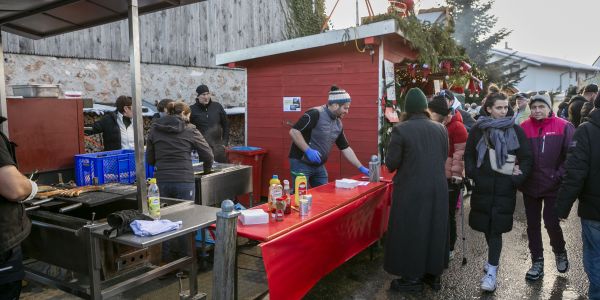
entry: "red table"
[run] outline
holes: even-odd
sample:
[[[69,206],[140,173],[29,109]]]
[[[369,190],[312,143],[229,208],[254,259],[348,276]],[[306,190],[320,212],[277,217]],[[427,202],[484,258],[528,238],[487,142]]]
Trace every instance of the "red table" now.
[[[240,236],[263,242],[260,245],[268,281],[270,299],[300,299],[324,276],[346,261],[360,252],[379,239],[386,230],[391,200],[392,185],[390,184],[391,174],[382,171],[385,182],[373,183],[352,189],[337,189],[334,182],[309,190],[313,197],[312,209],[308,216],[300,217],[298,212],[293,211],[280,222],[272,221],[266,224],[244,226],[240,222],[237,229]],[[266,204],[255,208],[266,208]]]

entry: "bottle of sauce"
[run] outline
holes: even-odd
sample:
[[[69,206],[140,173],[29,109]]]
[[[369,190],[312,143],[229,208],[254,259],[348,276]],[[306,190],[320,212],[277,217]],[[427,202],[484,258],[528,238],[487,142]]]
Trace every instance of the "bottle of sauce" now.
[[[295,193],[294,202],[296,207],[297,207],[299,206],[299,202],[302,196],[306,194],[307,194],[307,190],[308,188],[307,183],[307,179],[304,175],[303,173],[298,173],[295,180]]]
[[[270,208],[271,217],[274,218],[276,217],[276,200],[281,197],[282,197],[283,193],[283,188],[278,177],[278,175],[273,175],[273,176],[269,183],[269,189],[268,200]]]
[[[283,196],[276,199],[276,221],[283,221],[284,215],[284,213],[286,206],[287,197],[285,195],[281,195]]]
[[[284,214],[290,214],[291,212],[291,200],[290,187],[290,183],[288,180],[284,180],[284,194],[286,198],[286,205],[284,210]]]

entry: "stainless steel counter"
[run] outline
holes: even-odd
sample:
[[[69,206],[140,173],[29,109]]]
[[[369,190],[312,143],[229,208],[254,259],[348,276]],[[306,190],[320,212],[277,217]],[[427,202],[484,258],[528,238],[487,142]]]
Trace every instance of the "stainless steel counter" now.
[[[197,205],[189,201],[183,203],[161,209],[161,219],[166,219],[172,221],[182,221],[182,227],[178,230],[166,232],[158,235],[146,237],[142,237],[131,234],[126,234],[108,239],[103,234],[104,229],[109,229],[108,224],[94,228],[93,233],[96,238],[104,239],[123,244],[139,248],[149,247],[188,233],[194,233],[199,229],[208,227],[216,222],[216,213],[220,211],[219,208]]]
[[[201,165],[195,166],[196,190],[196,203],[209,206],[220,206],[221,202],[226,199],[234,200],[236,196],[251,193],[250,198],[252,199],[252,166],[219,163],[215,163],[212,168],[212,172],[208,174],[204,174]]]
[[[139,237],[132,234],[125,234],[118,237],[108,238],[103,235],[103,231],[109,227],[104,218],[95,223],[68,215],[44,211],[35,212],[31,215],[34,225],[31,232],[39,232],[38,236],[44,246],[42,252],[53,254],[49,256],[35,257],[46,263],[54,263],[61,267],[83,274],[89,279],[89,284],[70,283],[35,269],[25,266],[27,279],[54,286],[79,297],[94,299],[104,299],[115,296],[131,288],[142,284],[169,272],[180,269],[189,269],[190,274],[189,293],[187,299],[200,299],[206,295],[197,293],[197,262],[195,242],[196,231],[207,227],[216,222],[216,213],[221,210],[219,208],[196,205],[192,202],[178,200],[182,202],[161,208],[162,218],[174,221],[182,221],[183,228],[150,237]],[[106,278],[105,270],[106,264],[106,245],[112,245],[107,248],[132,247],[139,250],[132,253],[146,257],[149,247],[182,236],[186,237],[188,248],[187,255],[163,265],[156,265],[148,261],[143,261],[127,272],[122,272],[110,278]],[[136,203],[134,199],[123,199],[116,202],[93,207],[97,211],[105,207],[120,207],[121,204]],[[72,247],[79,256],[65,250]],[[74,262],[67,265],[69,260]],[[63,257],[62,261],[56,257]],[[124,205],[121,209],[128,208]]]

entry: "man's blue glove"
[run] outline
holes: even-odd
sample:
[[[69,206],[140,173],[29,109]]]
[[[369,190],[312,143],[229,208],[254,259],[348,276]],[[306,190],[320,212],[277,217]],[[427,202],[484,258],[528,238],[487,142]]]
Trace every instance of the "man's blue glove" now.
[[[370,175],[369,169],[363,166],[361,166],[358,168],[360,172],[367,176],[371,176]]]
[[[321,162],[321,156],[319,152],[309,147],[305,152],[305,154],[308,160],[313,163],[320,164]]]

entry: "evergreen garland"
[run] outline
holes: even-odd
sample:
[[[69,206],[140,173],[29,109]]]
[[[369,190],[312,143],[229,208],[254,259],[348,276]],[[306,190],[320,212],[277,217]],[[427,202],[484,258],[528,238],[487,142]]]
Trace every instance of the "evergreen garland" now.
[[[381,14],[365,20],[362,24],[368,24],[390,19],[394,19],[409,42],[411,49],[418,51],[418,62],[430,65],[436,72],[441,57],[465,57],[464,50],[457,44],[453,38],[453,30],[451,26],[445,26],[437,24],[423,23],[413,15],[402,17],[395,14]]]

